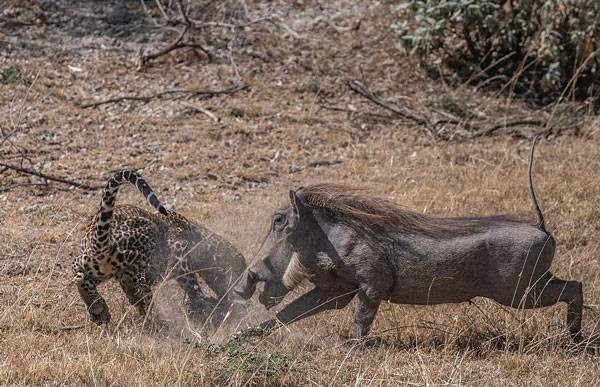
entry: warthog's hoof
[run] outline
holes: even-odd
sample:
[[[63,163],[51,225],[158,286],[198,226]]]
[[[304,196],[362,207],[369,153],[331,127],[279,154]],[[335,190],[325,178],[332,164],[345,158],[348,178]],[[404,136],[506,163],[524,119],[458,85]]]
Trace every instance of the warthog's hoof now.
[[[583,335],[581,331],[577,331],[579,332],[571,332],[571,337],[574,343],[577,344],[581,344],[584,340],[585,342],[585,338]]]
[[[351,353],[357,355],[363,355],[368,349],[380,347],[383,343],[383,339],[380,337],[363,337],[361,338],[355,338],[347,340],[346,344],[351,347]]]

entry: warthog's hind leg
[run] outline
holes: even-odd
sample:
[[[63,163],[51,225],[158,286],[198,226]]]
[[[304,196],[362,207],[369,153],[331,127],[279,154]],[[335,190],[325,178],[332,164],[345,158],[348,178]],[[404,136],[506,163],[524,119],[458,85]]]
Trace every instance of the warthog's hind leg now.
[[[582,283],[577,281],[566,281],[548,274],[548,280],[539,282],[525,294],[521,297],[514,297],[512,301],[504,302],[507,300],[495,300],[500,303],[511,307],[528,309],[551,306],[559,302],[565,302],[567,305],[567,324],[571,338],[577,343],[583,340],[581,329],[583,302]]]
[[[543,292],[542,297],[547,297],[547,299],[541,301],[551,301],[554,299],[558,299],[558,301],[567,303],[567,324],[570,335],[575,342],[581,342],[583,339],[581,328],[582,319],[583,299],[582,283],[580,282],[571,280],[567,281],[556,278],[553,278]]]

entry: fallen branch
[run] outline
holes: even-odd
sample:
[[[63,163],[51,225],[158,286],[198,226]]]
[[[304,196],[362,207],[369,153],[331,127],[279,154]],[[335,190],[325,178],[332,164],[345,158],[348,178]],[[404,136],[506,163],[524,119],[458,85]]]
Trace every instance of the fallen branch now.
[[[127,100],[141,101],[146,103],[166,95],[182,93],[180,94],[187,94],[191,96],[202,96],[208,98],[221,95],[232,94],[239,91],[244,90],[249,88],[249,84],[243,83],[221,90],[198,90],[190,89],[192,90],[180,89],[168,90],[146,96],[134,95],[129,95],[111,98],[95,102],[84,103],[79,106],[82,108],[87,108],[96,107],[107,104],[116,103]]]
[[[187,26],[191,26],[192,24],[188,17],[187,12],[185,9],[181,0],[177,0],[177,3],[180,14],[184,20]]]
[[[77,182],[60,177],[50,175],[27,168],[1,163],[0,162],[0,166],[23,174],[36,176],[42,178],[46,180],[57,182],[71,186],[92,191],[97,190],[103,187],[99,186],[92,186],[82,183]]]
[[[29,183],[25,184],[13,184],[8,186],[2,187],[0,187],[0,193],[2,193],[7,192],[19,187],[30,187],[43,186],[47,186],[47,184],[43,183]]]
[[[444,112],[433,110],[446,118],[437,121],[432,124],[426,119],[392,106],[383,102],[377,98],[364,86],[358,82],[352,80],[347,82],[349,88],[356,93],[378,106],[391,112],[396,116],[413,121],[415,123],[425,130],[425,132],[435,139],[447,140],[456,139],[464,140],[469,139],[492,135],[496,131],[507,128],[512,128],[520,126],[547,126],[547,120],[520,118],[489,126],[484,122],[473,122],[467,119],[463,120]],[[445,133],[437,128],[445,124],[453,125],[457,129],[452,133]],[[338,108],[333,110],[342,110]],[[467,130],[458,130],[462,128]],[[514,129],[511,133],[515,133]]]
[[[149,61],[157,58],[177,49],[188,48],[199,49],[208,56],[209,60],[212,60],[213,56],[208,50],[198,43],[182,43],[183,40],[186,34],[193,26],[181,1],[179,0],[177,2],[179,12],[185,26],[176,39],[168,46],[153,53],[149,53],[145,54],[140,51],[138,63],[138,70],[141,71],[146,68]],[[166,14],[164,14],[165,18],[169,19]]]
[[[384,103],[373,95],[368,89],[357,81],[353,80],[349,80],[347,83],[348,87],[354,92],[360,95],[372,103],[393,113],[397,116],[413,121],[415,123],[425,130],[427,134],[436,139],[440,138],[439,133],[434,130],[426,119],[415,115],[405,111],[403,111]]]
[[[509,128],[519,126],[545,126],[547,122],[542,120],[528,119],[521,119],[523,120],[518,120],[506,122],[502,124],[498,124],[488,128],[477,131],[466,136],[471,139],[483,136],[487,136],[500,129]]]
[[[350,80],[346,83],[350,89],[356,93],[362,96],[373,103],[385,109],[390,111],[399,116],[411,120],[420,125],[429,125],[428,121],[424,118],[418,117],[410,113],[402,111],[396,108],[386,104],[376,98],[373,94],[357,81]]]
[[[181,43],[185,35],[190,28],[190,24],[187,24],[176,39],[169,45],[153,53],[145,53],[140,52],[138,63],[138,70],[141,71],[145,69],[149,61],[157,58],[177,49],[186,48],[200,49],[203,52],[208,56],[209,60],[212,60],[213,56],[208,50],[201,45],[197,43]]]

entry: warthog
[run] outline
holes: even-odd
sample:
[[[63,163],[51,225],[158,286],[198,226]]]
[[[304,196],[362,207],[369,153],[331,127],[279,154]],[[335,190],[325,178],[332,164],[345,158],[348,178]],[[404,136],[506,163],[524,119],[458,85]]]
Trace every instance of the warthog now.
[[[567,323],[572,340],[582,341],[581,326],[583,298],[581,282],[566,281],[553,276],[550,271],[555,249],[555,240],[547,230],[532,186],[531,171],[537,136],[532,145],[529,163],[529,191],[537,219],[536,223],[507,216],[438,218],[406,210],[388,200],[364,196],[359,189],[333,184],[317,184],[290,191],[290,206],[275,212],[270,230],[263,243],[255,260],[251,263],[234,290],[241,298],[250,299],[260,281],[265,283],[259,300],[268,309],[282,301],[285,295],[306,277],[315,287],[283,308],[274,319],[263,324],[265,328],[297,321],[325,310],[343,308],[356,296],[358,300],[354,316],[353,334],[357,339],[367,335],[382,300],[395,303],[424,305],[465,302],[477,297],[485,297],[514,308],[534,308],[551,306],[559,302],[568,303]]]

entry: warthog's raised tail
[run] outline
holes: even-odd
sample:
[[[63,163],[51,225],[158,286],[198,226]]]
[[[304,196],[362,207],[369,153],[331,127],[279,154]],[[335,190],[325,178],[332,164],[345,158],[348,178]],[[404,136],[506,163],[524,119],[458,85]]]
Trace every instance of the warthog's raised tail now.
[[[536,227],[540,230],[549,235],[551,234],[546,230],[543,215],[538,203],[533,186],[532,175],[532,170],[535,148],[538,140],[541,134],[536,134],[533,139],[530,155],[528,170],[529,193],[534,209],[536,217]]]

